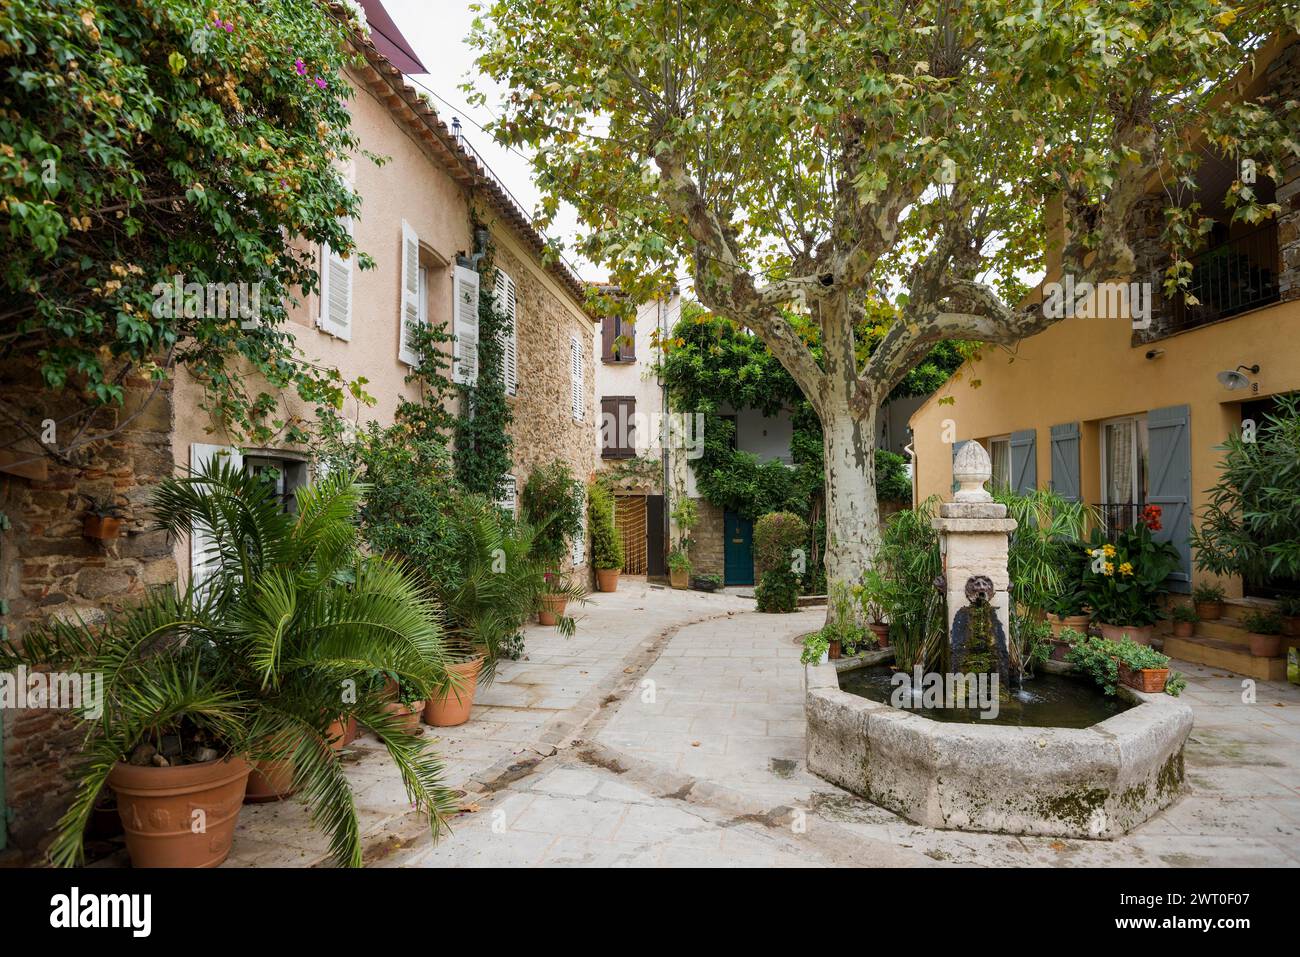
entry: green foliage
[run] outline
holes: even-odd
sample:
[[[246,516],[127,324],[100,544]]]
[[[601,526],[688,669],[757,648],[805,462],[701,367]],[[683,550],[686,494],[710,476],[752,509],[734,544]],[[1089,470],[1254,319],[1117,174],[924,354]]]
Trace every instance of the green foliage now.
[[[763,515],[754,525],[752,543],[754,566],[760,573],[775,569],[790,569],[795,561],[795,550],[803,547],[807,534],[807,524],[797,515],[787,512],[778,512]]]
[[[858,604],[855,588],[846,582],[831,582],[828,598],[828,610],[827,621],[821,632],[830,640],[839,641],[843,652],[848,655],[856,655],[859,644],[874,644],[874,637],[868,639],[864,627],[858,618]]]
[[[361,865],[361,841],[354,802],[340,758],[329,746],[328,727],[335,718],[354,716],[380,737],[401,774],[410,801],[428,816],[435,836],[454,802],[441,783],[442,766],[426,742],[405,732],[374,695],[353,702],[342,692],[352,683],[362,688],[374,672],[391,672],[420,698],[446,679],[447,659],[435,604],[407,567],[386,557],[364,557],[358,548],[355,518],[363,489],[341,471],[297,492],[297,514],[286,514],[271,484],[217,460],[192,477],[166,480],[157,487],[153,503],[161,529],[174,536],[199,528],[210,540],[211,575],[198,589],[152,591],[134,608],[94,628],[79,622],[54,622],[28,635],[21,648],[0,644],[0,670],[21,664],[103,674],[103,715],[93,719],[81,708],[87,731],[77,795],[61,822],[49,856],[61,866],[80,862],[85,824],[112,768],[140,743],[179,733],[188,758],[200,743],[225,754],[294,762],[294,784],[311,811],[313,823],[330,834],[330,850],[339,864]]]
[[[1196,612],[1194,606],[1190,604],[1179,604],[1174,606],[1170,614],[1171,619],[1178,622],[1193,623],[1199,621],[1199,617]]]
[[[1271,612],[1252,611],[1242,616],[1242,625],[1246,631],[1262,635],[1276,635],[1282,633],[1282,620],[1278,614]]]
[[[938,670],[946,651],[947,626],[944,597],[934,583],[943,570],[937,533],[931,524],[939,503],[937,497],[930,497],[914,510],[903,510],[892,517],[882,530],[882,539],[876,555],[875,569],[879,572],[879,579],[871,578],[890,627],[890,640],[895,649],[895,662],[898,667],[909,671],[918,664],[927,670]]]
[[[804,639],[800,660],[802,664],[807,665],[818,664],[828,653],[830,639],[824,629],[807,635]]]
[[[686,552],[680,549],[675,549],[668,555],[668,565],[670,570],[689,573],[692,567],[692,564]]]
[[[622,539],[615,526],[613,497],[605,486],[599,481],[593,481],[588,486],[587,496],[588,522],[592,544],[593,566],[597,570],[622,569],[624,561],[624,555]]]
[[[520,495],[522,517],[534,530],[533,553],[554,569],[559,568],[568,554],[569,542],[582,532],[583,488],[573,477],[567,465],[558,459],[532,471]]]
[[[485,658],[480,679],[485,684],[493,680],[497,659],[522,647],[521,630],[530,615],[540,609],[542,594],[561,594],[574,603],[585,601],[585,590],[573,582],[547,580],[548,563],[537,556],[534,547],[535,530],[526,524],[516,522],[492,502],[474,494],[460,494],[444,520],[443,549],[446,570],[439,577],[430,579],[429,587],[447,622],[446,643],[449,653],[462,660],[477,656]],[[571,638],[576,623],[570,615],[560,615],[556,621],[561,634]]]
[[[1167,591],[1166,578],[1180,565],[1180,557],[1171,542],[1155,542],[1146,518],[1109,541],[1100,529],[1095,529],[1085,549],[1082,585],[1086,603],[1091,607],[1094,620],[1110,624],[1142,626],[1156,623],[1159,618],[1159,601]]]
[[[505,337],[508,330],[508,314],[498,309],[494,291],[496,274],[490,246],[486,257],[480,265],[478,353],[478,375],[475,384],[457,386],[463,395],[465,414],[456,419],[455,436],[456,476],[465,489],[494,501],[499,501],[504,490],[504,480],[512,468],[512,442],[508,430],[513,418],[505,383]]]
[[[1071,644],[1067,654],[1067,660],[1092,678],[1109,695],[1116,694],[1118,682],[1118,665],[1122,663],[1131,670],[1168,668],[1169,657],[1148,646],[1139,644],[1126,637],[1117,642],[1094,636],[1090,636]]]
[[[341,406],[349,388],[337,371],[313,366],[297,351],[285,308],[299,292],[318,290],[316,248],[322,242],[347,255],[357,250],[341,218],[359,215],[359,198],[336,173],[335,160],[358,151],[346,103],[352,92],[343,78],[345,29],[321,5],[310,0],[272,0],[221,11],[231,30],[217,28],[209,5],[195,0],[161,0],[149,4],[83,3],[70,0],[13,0],[0,11],[0,72],[5,108],[0,117],[0,233],[6,240],[0,280],[8,358],[23,357],[37,364],[48,388],[76,390],[90,405],[122,403],[124,375],[164,379],[172,362],[184,364],[206,391],[206,406],[252,443],[306,441],[309,422],[284,411],[283,391],[326,413]],[[155,315],[154,307],[175,276],[188,283],[260,283],[259,317],[246,329],[236,317]],[[363,269],[373,264],[363,253],[353,257]]]
[[[1223,445],[1224,455],[1207,505],[1192,536],[1197,568],[1221,575],[1238,575],[1250,584],[1261,584],[1270,578],[1300,579],[1300,395],[1280,396],[1277,411],[1266,415],[1251,442],[1239,431],[1234,431]]]
[[[799,577],[787,567],[776,567],[761,573],[759,582],[755,590],[758,611],[770,613],[790,613],[796,611],[799,594]]]
[[[1186,675],[1177,671],[1172,671],[1167,679],[1165,687],[1165,694],[1175,697],[1178,697],[1187,686],[1188,680]]]
[[[912,483],[906,471],[906,460],[903,456],[885,449],[876,449],[875,455],[876,489],[878,500],[910,503],[912,498]]]
[[[1221,603],[1225,597],[1225,591],[1221,586],[1209,584],[1200,584],[1195,586],[1192,593],[1193,601],[1198,603],[1209,604]]]

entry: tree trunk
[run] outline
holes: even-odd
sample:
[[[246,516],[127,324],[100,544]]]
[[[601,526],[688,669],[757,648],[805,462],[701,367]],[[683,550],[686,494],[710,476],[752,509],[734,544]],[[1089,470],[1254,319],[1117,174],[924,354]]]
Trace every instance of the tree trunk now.
[[[875,479],[875,411],[865,418],[855,416],[845,403],[838,408],[832,402],[822,419],[825,467],[826,533],[827,542],[825,564],[828,587],[832,581],[857,582],[871,565],[879,540],[879,518]]]

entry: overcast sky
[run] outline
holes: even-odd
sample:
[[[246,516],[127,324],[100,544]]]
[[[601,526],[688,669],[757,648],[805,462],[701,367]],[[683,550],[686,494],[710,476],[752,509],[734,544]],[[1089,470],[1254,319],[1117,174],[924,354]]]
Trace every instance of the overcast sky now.
[[[479,75],[473,64],[474,53],[465,41],[472,19],[468,0],[382,0],[384,6],[423,63],[433,72],[410,77],[418,90],[421,84],[436,96],[438,113],[449,125],[453,116],[460,117],[465,136],[530,215],[536,210],[540,194],[531,181],[531,168],[526,156],[499,145],[478,127],[487,124],[491,116],[483,107],[469,108],[461,84],[472,77],[493,107],[500,98],[500,89],[489,80]],[[566,258],[584,280],[603,280],[606,272],[577,257],[573,250],[577,218],[569,207],[563,207],[549,234],[564,244]]]

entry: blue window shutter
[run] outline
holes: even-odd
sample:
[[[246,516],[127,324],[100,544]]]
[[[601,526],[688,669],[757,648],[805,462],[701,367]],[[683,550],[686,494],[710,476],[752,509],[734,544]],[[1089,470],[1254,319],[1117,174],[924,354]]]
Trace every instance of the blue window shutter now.
[[[1152,536],[1156,541],[1172,541],[1179,554],[1182,563],[1166,580],[1173,591],[1186,592],[1190,590],[1191,576],[1190,532],[1190,491],[1191,483],[1189,406],[1183,405],[1149,411],[1147,416],[1149,459],[1149,475],[1147,503],[1161,506],[1161,530]]]
[[[1011,487],[1018,494],[1024,494],[1037,488],[1036,457],[1036,431],[1031,429],[1013,433],[1010,438],[1011,480]]]
[[[951,446],[952,462],[955,468],[955,460],[960,450],[969,440],[954,441]],[[954,475],[951,485],[951,491],[955,493],[958,489],[958,484]]]
[[[1081,502],[1080,482],[1080,426],[1077,422],[1051,426],[1050,430],[1051,438],[1051,488],[1069,502]]]

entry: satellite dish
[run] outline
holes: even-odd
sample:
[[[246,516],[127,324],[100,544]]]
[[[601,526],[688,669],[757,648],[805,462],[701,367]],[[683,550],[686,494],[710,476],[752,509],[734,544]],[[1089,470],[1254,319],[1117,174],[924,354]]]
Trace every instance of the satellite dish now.
[[[1220,384],[1226,389],[1230,391],[1234,391],[1246,388],[1249,383],[1247,378],[1242,373],[1231,370],[1227,370],[1218,373],[1216,378]]]

